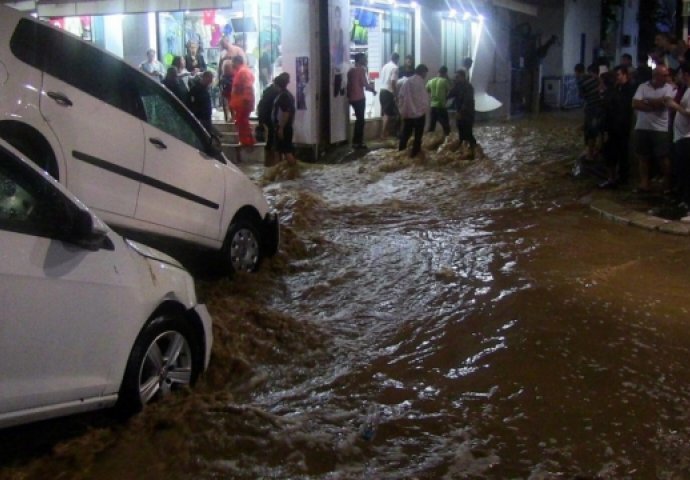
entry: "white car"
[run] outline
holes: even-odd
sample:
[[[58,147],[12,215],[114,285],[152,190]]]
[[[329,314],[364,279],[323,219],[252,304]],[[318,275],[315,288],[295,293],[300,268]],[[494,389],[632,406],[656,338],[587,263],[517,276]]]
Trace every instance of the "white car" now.
[[[145,404],[178,388],[192,384],[209,363],[212,341],[212,322],[205,306],[197,303],[193,279],[173,258],[143,245],[128,241],[116,234],[46,173],[36,167],[5,142],[0,140],[0,340],[0,428],[47,418],[117,405],[125,413],[135,413]]]
[[[219,252],[227,271],[255,271],[262,258],[275,254],[278,248],[279,232],[277,215],[270,208],[260,188],[229,161],[220,150],[220,146],[181,102],[158,82],[115,56],[67,32],[0,4],[0,136],[57,179],[107,223],[117,229],[183,241]]]

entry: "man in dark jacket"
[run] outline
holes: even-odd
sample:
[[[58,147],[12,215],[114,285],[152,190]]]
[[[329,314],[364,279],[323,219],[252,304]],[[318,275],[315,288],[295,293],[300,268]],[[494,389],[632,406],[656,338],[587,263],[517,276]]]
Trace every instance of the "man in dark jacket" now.
[[[273,109],[272,119],[275,129],[276,151],[278,155],[290,165],[296,165],[296,160],[294,153],[295,150],[293,142],[293,128],[294,118],[296,110],[294,97],[287,88],[290,79],[289,74],[283,73],[274,79],[274,84],[281,90],[275,99]]]
[[[629,173],[629,166],[628,149],[633,118],[632,99],[635,93],[635,87],[632,83],[628,68],[622,64],[614,68],[612,81],[614,85],[607,85],[604,96],[604,130],[606,138],[603,148],[603,152],[608,172],[608,179],[598,186],[602,188],[613,188],[620,184],[627,184]]]
[[[276,164],[279,159],[276,153],[276,129],[272,118],[275,100],[283,92],[277,83],[282,83],[289,80],[289,74],[285,72],[277,76],[271,84],[264,90],[260,99],[257,109],[259,127],[264,129],[265,133],[265,166],[272,166]]]
[[[210,87],[214,79],[214,73],[208,70],[203,72],[198,80],[194,82],[190,89],[189,94],[188,106],[192,112],[209,133],[213,135],[215,131],[212,122],[212,102],[210,92]]]
[[[455,78],[455,84],[449,93],[448,98],[453,98],[456,111],[456,124],[460,142],[466,141],[470,147],[471,156],[474,157],[475,149],[477,142],[473,134],[473,128],[475,113],[474,91],[473,87],[469,81],[465,70],[457,70]]]

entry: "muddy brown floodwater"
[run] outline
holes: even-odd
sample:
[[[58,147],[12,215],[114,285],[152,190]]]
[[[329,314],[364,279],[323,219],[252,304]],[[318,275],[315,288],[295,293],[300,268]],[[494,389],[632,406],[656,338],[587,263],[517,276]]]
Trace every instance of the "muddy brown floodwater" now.
[[[2,433],[1,477],[15,479],[45,478],[298,479],[587,479],[690,479],[690,307],[689,288],[690,244],[688,239],[611,223],[589,209],[586,202],[596,182],[568,175],[580,148],[576,115],[548,115],[506,123],[480,125],[475,129],[484,154],[469,162],[451,145],[412,163],[393,150],[381,149],[347,163],[299,166],[299,172],[273,171],[264,180],[266,193],[281,211],[283,238],[282,251],[255,275],[198,282],[199,293],[215,318],[215,341],[211,368],[193,392],[153,406],[123,426],[97,416],[51,422]],[[261,182],[264,168],[249,164],[247,172]],[[427,147],[439,144],[430,136]]]

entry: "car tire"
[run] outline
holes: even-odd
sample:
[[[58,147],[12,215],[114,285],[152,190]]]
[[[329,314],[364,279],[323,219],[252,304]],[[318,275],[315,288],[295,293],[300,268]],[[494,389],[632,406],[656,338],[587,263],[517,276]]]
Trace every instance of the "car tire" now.
[[[158,316],[146,325],[140,333],[129,356],[116,407],[117,411],[125,417],[137,413],[148,403],[167,396],[173,391],[194,385],[202,368],[203,358],[201,344],[188,322],[180,315],[165,313]]]
[[[242,219],[232,224],[228,230],[221,254],[225,270],[231,274],[238,272],[254,272],[258,269],[262,259],[260,238],[256,226],[250,221]]]

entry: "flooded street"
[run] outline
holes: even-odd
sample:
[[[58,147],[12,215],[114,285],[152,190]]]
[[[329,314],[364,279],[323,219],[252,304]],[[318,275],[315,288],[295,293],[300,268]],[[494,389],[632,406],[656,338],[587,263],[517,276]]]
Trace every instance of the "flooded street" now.
[[[199,294],[214,317],[215,342],[210,369],[192,392],[153,406],[123,426],[99,415],[54,421],[0,432],[0,478],[195,479],[561,479],[690,479],[690,302],[689,289],[690,240],[609,222],[586,205],[597,181],[569,175],[582,144],[576,129],[580,113],[494,124],[479,124],[474,130],[484,153],[474,160],[459,160],[457,154],[426,154],[425,160],[410,161],[388,148],[339,164],[301,164],[298,177],[290,180],[280,172],[264,188],[281,213],[283,239],[280,255],[264,263],[259,274],[198,282]],[[245,171],[261,182],[264,168],[248,164]]]

